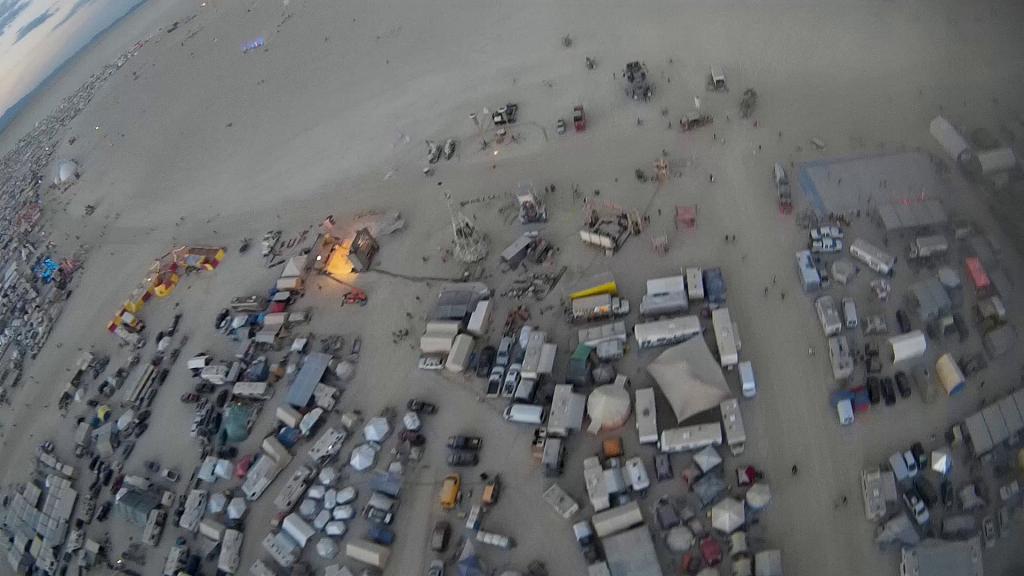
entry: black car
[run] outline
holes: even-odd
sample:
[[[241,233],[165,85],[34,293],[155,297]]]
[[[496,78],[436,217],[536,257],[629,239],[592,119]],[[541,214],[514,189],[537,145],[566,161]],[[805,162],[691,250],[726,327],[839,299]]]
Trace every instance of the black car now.
[[[939,500],[939,495],[931,482],[925,476],[918,474],[914,479],[914,486],[925,505],[930,508],[936,505]]]
[[[915,459],[919,470],[923,470],[927,468],[929,461],[928,455],[921,442],[914,442],[911,446],[911,452]]]
[[[912,329],[909,318],[904,310],[899,309],[896,314],[897,320],[901,334],[905,334],[911,331]]]
[[[867,377],[866,386],[870,402],[873,405],[877,405],[881,400],[881,387],[878,378],[874,377]]]
[[[112,506],[111,501],[105,501],[100,507],[97,512],[96,517],[96,521],[102,522],[106,520],[111,510]]]
[[[655,465],[656,477],[658,481],[672,480],[673,475],[673,471],[669,454],[659,453],[655,455]]]
[[[113,477],[114,470],[111,468],[106,468],[102,475],[102,482],[104,486],[109,486]]]
[[[896,386],[901,397],[905,399],[909,398],[912,392],[909,379],[904,372],[900,371],[901,372],[896,372],[895,377]]]
[[[479,461],[479,457],[478,452],[470,450],[451,450],[448,455],[447,462],[449,466],[457,467],[462,466],[476,466]]]
[[[410,399],[407,404],[407,408],[409,411],[417,413],[432,414],[436,413],[437,409],[435,404],[417,399]]]
[[[476,366],[476,376],[480,378],[487,378],[491,371],[497,354],[496,349],[492,346],[485,346],[481,351],[478,358]]]
[[[138,438],[148,429],[148,423],[144,422],[139,422],[135,427],[132,433],[133,437]]]
[[[90,461],[89,466],[89,471],[96,471],[100,463],[100,455],[94,455]]]
[[[896,393],[892,378],[886,377],[881,380],[882,394],[885,404],[890,406],[896,403]]]

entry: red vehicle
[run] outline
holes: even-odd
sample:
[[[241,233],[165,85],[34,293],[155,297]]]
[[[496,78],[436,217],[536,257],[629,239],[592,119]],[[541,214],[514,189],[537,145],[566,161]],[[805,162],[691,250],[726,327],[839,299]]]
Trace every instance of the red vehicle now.
[[[575,129],[578,133],[586,130],[586,118],[584,109],[582,105],[576,105],[573,110],[573,120]]]
[[[192,392],[182,394],[181,399],[180,397],[181,402],[189,404],[194,403],[198,401],[200,397],[198,393]]]
[[[245,477],[254,462],[255,458],[255,454],[250,454],[241,458],[236,465],[234,472],[236,478],[241,479]]]
[[[705,564],[709,567],[719,564],[722,560],[722,548],[718,541],[711,536],[705,536],[700,542],[700,551]]]

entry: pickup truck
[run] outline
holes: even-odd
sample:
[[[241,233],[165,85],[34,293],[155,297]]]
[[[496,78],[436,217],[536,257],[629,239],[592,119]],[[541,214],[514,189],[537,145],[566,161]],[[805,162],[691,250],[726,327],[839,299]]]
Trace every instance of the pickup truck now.
[[[474,436],[460,435],[454,435],[449,437],[447,445],[449,449],[455,449],[478,450],[482,447],[482,438]]]

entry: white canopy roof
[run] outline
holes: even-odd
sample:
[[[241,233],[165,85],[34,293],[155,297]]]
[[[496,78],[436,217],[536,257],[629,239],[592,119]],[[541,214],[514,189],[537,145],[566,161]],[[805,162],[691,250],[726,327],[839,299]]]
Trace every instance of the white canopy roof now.
[[[606,385],[594,389],[587,400],[587,411],[591,421],[589,431],[594,432],[622,427],[629,418],[631,411],[629,394],[622,385]]]
[[[765,508],[769,503],[771,499],[771,494],[769,486],[764,483],[758,482],[751,486],[748,490],[745,497],[746,502],[752,509],[757,510]]]
[[[331,538],[327,537],[323,537],[316,543],[316,549],[317,553],[321,558],[330,559],[336,557],[338,550],[338,544]]]
[[[648,371],[658,384],[670,403],[679,423],[692,416],[714,407],[732,396],[720,367],[708,348],[704,338],[693,338],[683,343],[669,348],[647,366]]]
[[[70,160],[65,160],[59,163],[55,180],[55,184],[59,184],[72,183],[77,181],[79,175],[77,162]]]
[[[743,503],[731,497],[726,497],[712,507],[712,526],[716,529],[727,534],[732,532],[741,527],[745,521],[745,511]]]
[[[719,453],[713,446],[709,445],[697,452],[693,458],[694,462],[700,467],[702,472],[706,473],[722,463],[722,459]]]
[[[691,530],[686,525],[679,525],[670,529],[666,537],[666,544],[669,549],[674,552],[681,553],[687,551],[693,546],[695,539]]]
[[[240,497],[233,497],[226,507],[228,518],[234,520],[242,518],[246,512],[247,506],[244,498]]]
[[[366,444],[362,444],[354,449],[350,457],[350,465],[358,471],[363,471],[373,466],[376,456],[376,451],[370,446]]]
[[[367,440],[375,442],[381,442],[386,438],[390,431],[390,426],[386,418],[379,416],[370,419],[364,428],[364,435]]]
[[[949,473],[952,463],[952,459],[949,451],[946,447],[932,451],[931,457],[931,466],[933,471],[944,475]]]

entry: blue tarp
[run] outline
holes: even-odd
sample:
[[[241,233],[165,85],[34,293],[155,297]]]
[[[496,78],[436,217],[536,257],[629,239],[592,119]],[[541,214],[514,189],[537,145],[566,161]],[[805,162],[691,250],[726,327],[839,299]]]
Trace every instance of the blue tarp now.
[[[287,397],[287,403],[296,408],[304,408],[309,402],[317,384],[321,381],[331,359],[330,355],[322,353],[312,353],[307,356],[301,368],[290,386]]]

